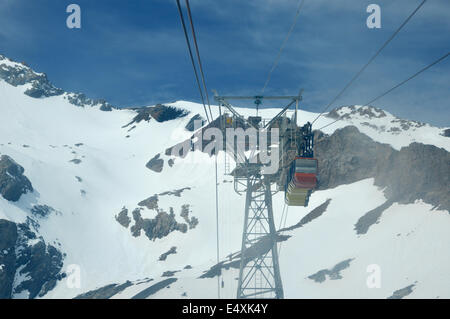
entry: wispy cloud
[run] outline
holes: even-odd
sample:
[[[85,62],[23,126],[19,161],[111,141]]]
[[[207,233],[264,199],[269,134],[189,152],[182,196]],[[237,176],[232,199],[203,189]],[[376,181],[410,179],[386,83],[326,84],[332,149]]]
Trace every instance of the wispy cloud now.
[[[80,33],[64,29],[65,14],[60,1],[36,0],[32,4],[43,3],[41,10],[36,6],[34,16],[44,15],[39,24],[30,22],[22,6],[31,2],[1,0],[0,5],[0,51],[17,53],[32,61],[39,70],[47,72],[57,85],[107,99],[118,105],[134,105],[170,101],[176,99],[199,100],[182,30],[174,1],[161,0],[124,2],[118,0],[78,1],[82,8],[84,23]],[[377,0],[382,10],[382,29],[370,30],[364,25],[368,15],[365,9],[373,0],[305,0],[298,22],[266,90],[266,94],[293,94],[300,88],[305,88],[303,107],[315,111],[321,110],[393,32],[422,0]],[[220,1],[190,0],[209,89],[214,88],[225,94],[259,94],[273,61],[294,17],[298,4],[298,0],[226,0]],[[450,2],[446,0],[429,0],[394,40],[335,105],[363,103],[397,83],[450,50]],[[448,125],[450,119],[448,86],[450,70],[450,61],[444,61],[380,101],[376,104],[399,115],[440,125]]]

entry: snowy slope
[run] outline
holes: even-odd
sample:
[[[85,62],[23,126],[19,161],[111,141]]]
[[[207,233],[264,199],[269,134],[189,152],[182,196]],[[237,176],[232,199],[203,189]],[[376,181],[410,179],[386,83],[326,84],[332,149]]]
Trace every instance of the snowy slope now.
[[[13,86],[0,79],[0,155],[6,154],[22,166],[36,191],[22,196],[15,204],[0,197],[0,218],[20,223],[25,222],[33,205],[48,205],[61,213],[39,220],[39,233],[48,243],[57,243],[60,250],[68,255],[64,259],[65,267],[74,264],[81,268],[81,288],[69,288],[63,278],[44,298],[69,298],[112,283],[123,283],[128,280],[138,283],[148,277],[154,281],[134,284],[114,297],[130,298],[151,285],[168,277],[161,277],[165,271],[176,271],[177,282],[151,296],[158,298],[179,298],[185,291],[188,298],[216,298],[216,279],[197,279],[201,274],[215,263],[216,246],[215,235],[214,160],[201,152],[190,153],[185,159],[176,158],[172,168],[166,164],[160,174],[146,168],[146,163],[158,153],[165,159],[164,150],[192,135],[184,128],[192,116],[203,111],[201,105],[185,101],[168,104],[190,111],[188,116],[161,123],[154,120],[138,122],[135,128],[125,127],[136,115],[136,111],[114,109],[109,112],[100,111],[100,105],[77,107],[70,102],[67,93],[50,97],[34,98],[24,94],[30,84]],[[385,201],[382,191],[375,187],[371,178],[356,183],[313,193],[309,208],[290,208],[287,226],[295,224],[312,209],[331,197],[331,202],[323,216],[300,228],[287,233],[293,236],[283,244],[280,260],[286,298],[345,297],[387,297],[397,290],[416,283],[411,297],[450,297],[449,257],[448,252],[450,216],[446,211],[432,210],[431,206],[422,202],[406,205],[395,204],[383,213],[380,223],[371,227],[367,234],[358,236],[353,228],[359,218]],[[179,196],[159,195],[159,207],[167,212],[172,206],[178,222],[184,222],[180,215],[181,205],[190,204],[191,216],[198,218],[199,224],[185,233],[174,231],[164,238],[151,241],[143,235],[135,237],[114,218],[124,206],[131,212],[143,200],[153,195],[188,187]],[[450,150],[450,139],[441,135],[443,129],[425,125],[401,127],[402,122],[386,111],[383,119],[353,112],[351,108],[342,108],[339,114],[349,113],[350,117],[324,129],[327,134],[352,123],[375,141],[391,144],[396,150],[415,141]],[[223,155],[219,159],[221,242],[221,259],[240,249],[244,199],[233,192],[232,177],[223,175]],[[349,268],[342,270],[342,279],[319,282],[306,278],[322,269],[329,268],[352,257]],[[382,285],[380,289],[368,289],[365,283],[368,275],[366,269],[368,264],[379,264],[382,271]],[[222,296],[234,298],[236,270],[225,271]],[[275,217],[279,221],[283,204],[283,195],[279,193],[274,197]],[[313,120],[318,114],[300,111],[299,124]],[[279,109],[261,109],[263,118],[271,118]],[[159,256],[175,246],[178,251],[160,262]],[[156,212],[146,208],[140,212],[144,218],[153,218]],[[318,128],[334,119],[323,117],[316,122]],[[254,110],[237,108],[242,115],[252,115]],[[183,269],[190,264],[193,269]]]
[[[357,235],[353,227],[356,222],[365,212],[362,208],[370,210],[383,203],[385,199],[381,192],[374,186],[372,178],[349,185],[341,186],[331,190],[316,192],[312,198],[310,208],[290,208],[288,225],[297,223],[306,212],[329,198],[333,198],[325,214],[309,224],[288,234],[294,236],[281,246],[280,262],[285,298],[388,298],[395,291],[415,284],[413,291],[407,298],[448,298],[450,278],[447,270],[450,260],[448,253],[448,237],[449,217],[447,211],[431,211],[431,206],[420,202],[408,205],[395,205],[386,211],[380,223],[376,225],[365,235]],[[185,298],[211,298],[217,296],[216,278],[206,279],[192,279],[201,275],[201,271],[193,269],[183,271],[177,275],[178,281],[170,285],[170,289],[163,289],[156,293],[152,298],[180,298],[186,292]],[[331,279],[328,275],[325,281],[319,283],[307,277],[322,269],[329,268],[351,258],[350,266],[339,272],[343,279]],[[225,286],[221,290],[222,298],[234,298],[236,293],[238,269],[224,271]],[[367,266],[377,264],[381,271],[381,288],[368,288],[366,282],[370,274]],[[163,278],[158,278],[153,282],[131,286],[120,293],[114,298],[130,298]],[[274,203],[280,207],[282,201],[278,195]],[[348,202],[354,202],[349,207]],[[354,197],[359,198],[356,203]]]

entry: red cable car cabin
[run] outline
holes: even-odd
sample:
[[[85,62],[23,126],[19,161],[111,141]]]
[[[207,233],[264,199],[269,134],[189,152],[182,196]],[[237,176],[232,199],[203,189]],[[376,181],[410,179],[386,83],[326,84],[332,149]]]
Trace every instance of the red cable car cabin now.
[[[296,188],[300,188],[313,189],[317,186],[317,176],[318,164],[317,159],[313,158],[308,158],[296,157],[294,161],[295,163],[294,173],[292,177],[292,181],[296,187]]]

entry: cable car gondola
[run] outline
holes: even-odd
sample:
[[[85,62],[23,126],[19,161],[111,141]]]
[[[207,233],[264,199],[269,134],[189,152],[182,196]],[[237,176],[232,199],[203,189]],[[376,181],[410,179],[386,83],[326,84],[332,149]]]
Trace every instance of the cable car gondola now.
[[[311,192],[317,185],[318,162],[316,158],[296,157],[292,162],[288,173],[285,188],[285,201],[288,206],[307,206]]]

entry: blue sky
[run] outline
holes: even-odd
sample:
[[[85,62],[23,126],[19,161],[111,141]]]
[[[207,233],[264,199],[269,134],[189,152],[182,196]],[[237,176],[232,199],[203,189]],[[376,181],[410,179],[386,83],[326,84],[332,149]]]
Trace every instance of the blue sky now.
[[[142,106],[182,99],[200,101],[174,0],[0,0],[0,53],[19,61],[24,61],[36,70],[47,73],[52,83],[68,91],[82,92],[92,98],[104,98],[116,106]],[[320,111],[326,105],[422,0],[305,0],[298,22],[267,88],[265,94],[296,94],[300,88],[304,88],[303,108],[312,111]],[[294,17],[298,0],[190,0],[209,89],[216,89],[222,94],[259,94],[275,57]],[[428,0],[424,6],[358,80],[334,106],[350,104],[363,104],[446,53],[450,51],[450,0]],[[441,126],[450,126],[450,58],[373,104],[401,117],[418,120]],[[80,5],[82,12],[82,30],[67,29],[65,22],[67,17],[66,6],[72,3]],[[368,15],[365,8],[372,3],[380,4],[382,12],[382,29],[368,29],[365,22]]]

